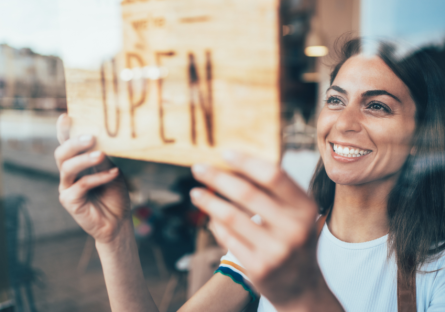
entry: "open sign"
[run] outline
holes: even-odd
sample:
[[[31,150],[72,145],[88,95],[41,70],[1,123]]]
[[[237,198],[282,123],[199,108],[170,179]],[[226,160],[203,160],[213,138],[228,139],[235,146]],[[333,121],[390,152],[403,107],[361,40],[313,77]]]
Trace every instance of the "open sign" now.
[[[73,121],[72,136],[90,132],[98,137],[98,149],[104,150],[109,155],[182,165],[190,165],[196,162],[222,163],[220,155],[223,150],[234,149],[275,162],[279,162],[281,145],[279,74],[279,44],[280,36],[277,0],[195,0],[186,2],[175,0],[133,0],[122,2],[124,46],[123,51],[113,59],[103,63],[98,71],[66,70],[68,111]]]

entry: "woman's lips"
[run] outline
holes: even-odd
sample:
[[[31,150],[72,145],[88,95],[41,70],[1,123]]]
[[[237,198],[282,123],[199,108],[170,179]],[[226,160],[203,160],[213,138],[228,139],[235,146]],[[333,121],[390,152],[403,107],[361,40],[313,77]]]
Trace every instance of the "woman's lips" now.
[[[357,157],[368,154],[373,151],[367,149],[359,148],[360,147],[345,144],[341,144],[332,142],[330,142],[330,144],[336,154],[347,157]]]
[[[369,156],[367,155],[373,151],[370,151],[365,154],[361,155],[359,154],[353,157],[349,156],[344,156],[337,154],[334,150],[334,144],[330,143],[332,144],[328,144],[331,146],[331,156],[336,160],[340,162],[346,163],[355,162],[360,160],[367,156]]]

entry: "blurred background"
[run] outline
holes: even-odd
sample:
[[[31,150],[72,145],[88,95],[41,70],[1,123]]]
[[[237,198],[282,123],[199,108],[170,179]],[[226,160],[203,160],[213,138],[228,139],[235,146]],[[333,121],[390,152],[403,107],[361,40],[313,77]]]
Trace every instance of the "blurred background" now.
[[[0,211],[0,311],[110,311],[101,265],[92,239],[85,234],[58,202],[58,171],[52,154],[58,145],[55,130],[56,118],[66,110],[65,69],[90,69],[116,54],[122,46],[122,31],[121,0],[0,0],[0,195],[3,199]],[[324,93],[328,86],[330,69],[335,60],[332,56],[337,38],[345,34],[391,40],[413,48],[431,46],[439,63],[445,64],[445,2],[440,0],[282,0],[280,13],[282,25],[282,110],[284,151],[282,165],[302,187],[307,188],[318,158],[316,143],[316,119],[324,99]],[[205,217],[190,203],[188,191],[197,184],[192,178],[189,168],[170,165],[115,158],[115,162],[126,175],[130,184],[134,224],[147,286],[162,312],[175,311],[212,275],[225,251],[218,247],[206,227]],[[132,3],[145,0],[125,0]]]

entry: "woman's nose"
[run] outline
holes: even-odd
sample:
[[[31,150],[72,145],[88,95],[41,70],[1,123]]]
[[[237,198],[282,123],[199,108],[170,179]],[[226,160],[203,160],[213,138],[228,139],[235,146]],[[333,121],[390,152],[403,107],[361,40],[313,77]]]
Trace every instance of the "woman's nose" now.
[[[354,103],[351,103],[343,109],[339,115],[336,121],[335,126],[340,132],[360,132],[362,128],[360,121],[360,108],[355,105],[350,105]]]

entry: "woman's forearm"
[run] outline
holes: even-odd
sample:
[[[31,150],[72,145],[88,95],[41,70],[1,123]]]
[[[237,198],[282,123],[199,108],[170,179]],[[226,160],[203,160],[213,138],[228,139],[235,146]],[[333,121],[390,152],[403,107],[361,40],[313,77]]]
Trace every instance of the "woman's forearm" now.
[[[102,265],[105,280],[112,311],[120,312],[124,311],[139,312],[159,312],[149,292],[143,275],[132,225],[130,220],[126,220],[119,233],[113,241],[107,244],[96,242],[96,246]]]

